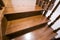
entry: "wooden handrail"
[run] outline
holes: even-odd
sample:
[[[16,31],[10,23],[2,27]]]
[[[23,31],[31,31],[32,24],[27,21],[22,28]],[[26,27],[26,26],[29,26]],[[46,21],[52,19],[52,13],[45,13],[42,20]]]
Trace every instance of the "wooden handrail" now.
[[[48,11],[49,6],[51,5],[51,1],[50,0],[48,7],[45,11],[43,15],[45,16]]]

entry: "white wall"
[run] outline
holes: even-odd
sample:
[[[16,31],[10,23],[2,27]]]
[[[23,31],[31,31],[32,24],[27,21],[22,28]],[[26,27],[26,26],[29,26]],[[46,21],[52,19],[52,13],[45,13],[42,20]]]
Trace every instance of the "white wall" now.
[[[16,10],[20,11],[19,10],[21,11],[22,10],[26,11],[24,10],[29,9],[27,11],[31,10],[30,9],[34,10],[36,2],[36,0],[17,0],[19,1],[15,0],[12,0],[12,4],[14,8],[14,10],[18,11]]]

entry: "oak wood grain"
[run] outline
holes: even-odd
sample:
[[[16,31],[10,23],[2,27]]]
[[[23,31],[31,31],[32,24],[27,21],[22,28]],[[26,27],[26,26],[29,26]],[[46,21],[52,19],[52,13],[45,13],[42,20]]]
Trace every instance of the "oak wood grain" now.
[[[42,15],[36,15],[38,16],[34,16],[25,18],[15,20],[9,21],[8,21],[7,25],[6,34],[14,33],[14,32],[25,29],[38,25],[45,23],[49,21],[47,18]]]
[[[40,11],[40,10],[45,10],[41,8],[40,6],[37,5],[33,7],[28,7],[27,5],[26,7],[22,6],[22,8],[21,8],[21,5],[19,7],[16,7],[14,8],[14,5],[13,5],[11,0],[3,0],[5,4],[6,10],[5,10],[6,13],[5,14],[11,14],[11,13],[31,12],[31,11]],[[31,6],[33,6],[31,5]],[[21,4],[21,3],[20,3]],[[27,4],[28,4],[28,3]],[[23,5],[23,4],[22,4]]]

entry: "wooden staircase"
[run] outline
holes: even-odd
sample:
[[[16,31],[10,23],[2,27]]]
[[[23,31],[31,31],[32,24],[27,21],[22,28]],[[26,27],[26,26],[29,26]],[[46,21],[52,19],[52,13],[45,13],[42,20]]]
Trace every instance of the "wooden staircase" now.
[[[41,15],[36,15],[38,16],[35,16],[24,18],[11,21],[8,21],[7,24],[6,34],[14,33],[14,32],[22,30],[33,27],[34,26],[41,25],[39,24],[47,23],[48,22],[47,18]],[[14,29],[14,30],[13,31],[13,29]]]
[[[14,38],[16,36],[13,35],[11,35],[13,36],[9,35],[15,40],[45,40],[43,39],[48,40],[52,40],[50,39],[54,38],[54,36],[58,35],[56,34],[57,30],[60,30],[60,28],[54,31],[51,27],[53,24],[51,24],[56,22],[56,19],[57,21],[60,17],[60,15],[49,25],[45,24],[46,25],[42,24],[45,26],[41,27],[43,26],[39,26],[40,27],[42,28],[37,28],[34,30],[30,32],[26,33],[23,35],[17,36],[18,37]],[[33,28],[32,27],[32,29],[33,29]],[[15,35],[16,35],[16,34],[15,33]],[[37,27],[38,27],[38,26],[37,26]]]
[[[53,21],[50,25],[46,24],[50,21],[50,18],[51,16],[59,5],[60,1],[59,2],[55,8],[53,10],[51,14],[47,17],[45,16],[48,10],[48,9],[49,8],[45,9],[44,9],[37,5],[35,6],[34,10],[30,9],[31,10],[27,9],[25,10],[21,10],[17,11],[19,10],[14,10],[10,0],[9,1],[7,0],[3,0],[3,1],[5,5],[4,18],[3,16],[2,23],[2,28],[3,26],[2,31],[3,35],[2,33],[3,37],[3,40],[50,40],[57,35],[56,31],[55,31],[50,27],[60,18],[60,14],[55,20],[56,21]],[[43,13],[42,15],[43,11],[45,11],[44,15]],[[48,7],[50,6],[50,5],[49,3]],[[8,4],[7,5],[7,3],[8,3]],[[20,8],[20,7],[19,6],[19,8]],[[28,12],[28,10],[29,10],[29,11]],[[59,28],[59,30],[60,30],[60,29]]]

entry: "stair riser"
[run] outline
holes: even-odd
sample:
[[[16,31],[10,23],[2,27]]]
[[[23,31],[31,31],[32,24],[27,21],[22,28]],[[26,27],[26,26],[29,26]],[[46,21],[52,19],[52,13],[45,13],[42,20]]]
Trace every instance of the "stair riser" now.
[[[24,18],[32,16],[41,15],[42,13],[42,11],[36,11],[34,12],[29,12],[19,13],[7,14],[5,15],[8,21],[14,20],[17,19]]]
[[[8,34],[6,34],[7,38],[8,36],[10,40],[11,39],[22,35],[27,33],[38,29],[43,27],[48,23],[44,23],[44,24],[39,25],[29,28],[22,30],[18,31],[14,33]]]

